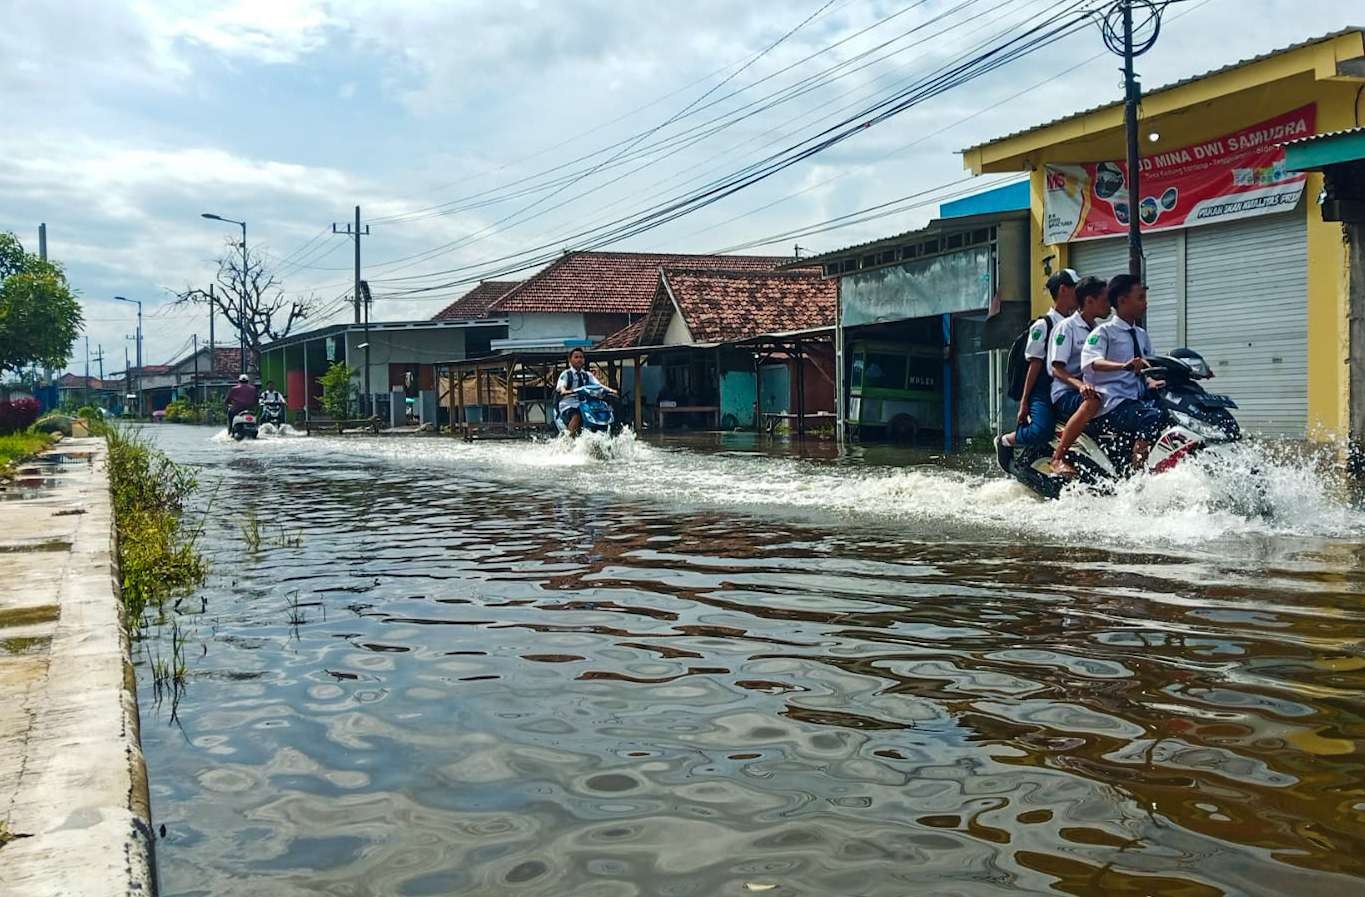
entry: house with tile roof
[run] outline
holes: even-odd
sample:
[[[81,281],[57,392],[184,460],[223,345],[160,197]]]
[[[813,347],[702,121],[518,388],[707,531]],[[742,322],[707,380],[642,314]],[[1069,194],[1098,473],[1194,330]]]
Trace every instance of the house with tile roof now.
[[[522,283],[521,281],[484,281],[433,316],[433,320],[475,320],[487,316],[493,304]]]
[[[838,282],[823,278],[820,267],[779,271],[763,269],[725,269],[661,265],[656,272],[652,299],[641,317],[594,346],[597,350],[651,347],[642,383],[647,403],[657,407],[656,420],[703,425],[710,420],[723,429],[750,428],[762,422],[759,415],[784,415],[799,407],[811,413],[834,412],[834,368],[831,335],[836,313]],[[786,334],[802,334],[798,343],[764,344],[763,339]]]
[[[770,271],[791,260],[780,257],[585,251],[567,253],[525,281],[515,285],[488,305],[483,316],[507,319],[507,337],[492,342],[491,350],[560,349],[599,342],[644,315],[652,305],[660,268],[708,270]],[[489,293],[477,288],[440,313],[469,311]]]

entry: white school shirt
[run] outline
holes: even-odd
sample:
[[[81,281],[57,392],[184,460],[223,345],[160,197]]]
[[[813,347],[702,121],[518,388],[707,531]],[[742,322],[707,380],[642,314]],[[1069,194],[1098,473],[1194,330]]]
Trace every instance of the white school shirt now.
[[[1044,361],[1046,368],[1049,346],[1049,336],[1048,329],[1042,322],[1043,318],[1039,318],[1032,322],[1028,337],[1024,349],[1024,358],[1029,359],[1036,359]],[[1045,317],[1051,321],[1052,325],[1051,332],[1055,334],[1059,325],[1065,321],[1066,317],[1053,308],[1048,311]],[[1050,370],[1045,370],[1045,374],[1050,375]]]
[[[573,390],[589,385],[602,386],[590,370],[585,367],[577,371],[572,368],[568,368],[560,374],[557,383],[557,391],[564,389]],[[559,399],[559,407],[566,408],[575,408],[579,406],[580,400],[578,396],[573,394],[565,395],[561,393]]]
[[[1129,370],[1113,371],[1094,370],[1093,363],[1100,359],[1121,363],[1129,362],[1135,357],[1149,357],[1154,354],[1150,338],[1144,328],[1128,323],[1116,315],[1097,326],[1086,341],[1082,354],[1082,367],[1085,381],[1094,386],[1104,399],[1099,413],[1102,417],[1127,399],[1139,399],[1146,393],[1145,376]]]
[[[1075,377],[1080,377],[1082,369],[1082,346],[1091,333],[1091,327],[1085,320],[1078,310],[1054,329],[1047,360],[1047,367],[1050,375],[1056,362],[1063,362],[1068,373]],[[1074,391],[1073,387],[1059,378],[1053,377],[1051,389],[1051,398],[1054,403],[1068,391]]]

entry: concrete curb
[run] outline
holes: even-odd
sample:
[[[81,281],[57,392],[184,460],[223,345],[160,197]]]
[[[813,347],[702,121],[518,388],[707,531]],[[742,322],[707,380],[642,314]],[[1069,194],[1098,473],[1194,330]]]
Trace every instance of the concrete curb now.
[[[145,765],[140,746],[135,681],[119,595],[112,505],[103,440],[67,439],[54,452],[68,457],[38,500],[4,503],[0,511],[0,566],[12,572],[0,593],[0,607],[8,606],[11,591],[36,588],[54,599],[58,612],[49,625],[50,645],[45,658],[33,658],[19,699],[13,678],[0,676],[0,702],[18,698],[29,723],[23,739],[0,742],[0,807],[14,840],[0,848],[0,893],[22,897],[65,895],[155,895],[154,845]],[[20,559],[39,552],[50,579],[39,586]]]

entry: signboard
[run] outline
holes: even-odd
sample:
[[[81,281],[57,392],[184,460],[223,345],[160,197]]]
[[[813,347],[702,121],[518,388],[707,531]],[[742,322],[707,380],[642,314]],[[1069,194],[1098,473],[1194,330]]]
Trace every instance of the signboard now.
[[[338,360],[337,353],[338,344],[335,336],[328,336],[325,341],[325,353],[327,362],[335,362]]]
[[[980,246],[938,256],[916,260],[900,265],[843,275],[840,286],[841,324],[846,327],[916,318],[947,313],[988,309],[994,293],[992,252],[989,246]]]
[[[1309,105],[1214,140],[1142,157],[1140,166],[1138,219],[1143,232],[1213,224],[1290,210],[1301,200],[1307,173],[1286,170],[1283,143],[1315,133],[1315,106]],[[1106,162],[1046,166],[1044,240],[1052,244],[1127,234],[1129,217],[1126,162]]]

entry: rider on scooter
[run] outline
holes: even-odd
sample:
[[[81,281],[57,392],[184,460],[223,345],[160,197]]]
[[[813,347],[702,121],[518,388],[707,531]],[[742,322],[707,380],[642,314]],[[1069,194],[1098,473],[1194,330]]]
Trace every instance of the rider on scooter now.
[[[556,392],[558,397],[557,412],[571,436],[578,436],[582,425],[581,413],[579,409],[580,401],[575,391],[585,386],[599,386],[615,397],[618,393],[601,384],[587,367],[585,354],[582,348],[574,347],[570,352],[568,358],[569,367],[560,374],[556,386]]]
[[[1082,365],[1085,382],[1092,385],[1103,397],[1096,423],[1132,440],[1131,459],[1134,469],[1141,469],[1154,442],[1166,421],[1166,416],[1160,405],[1149,396],[1150,390],[1164,385],[1145,376],[1144,370],[1151,365],[1146,359],[1154,354],[1150,338],[1140,323],[1147,311],[1147,288],[1140,279],[1127,274],[1120,274],[1111,279],[1108,290],[1114,313],[1111,318],[1098,326],[1086,341],[1082,354]]]
[[[276,390],[275,385],[273,381],[267,381],[264,390],[259,396],[259,400],[262,405],[269,404],[273,404],[284,405],[286,400],[284,395]]]
[[[238,382],[228,393],[226,398],[227,414],[229,426],[235,416],[243,411],[254,409],[258,403],[258,390],[251,384],[247,374],[243,373],[238,378]]]

